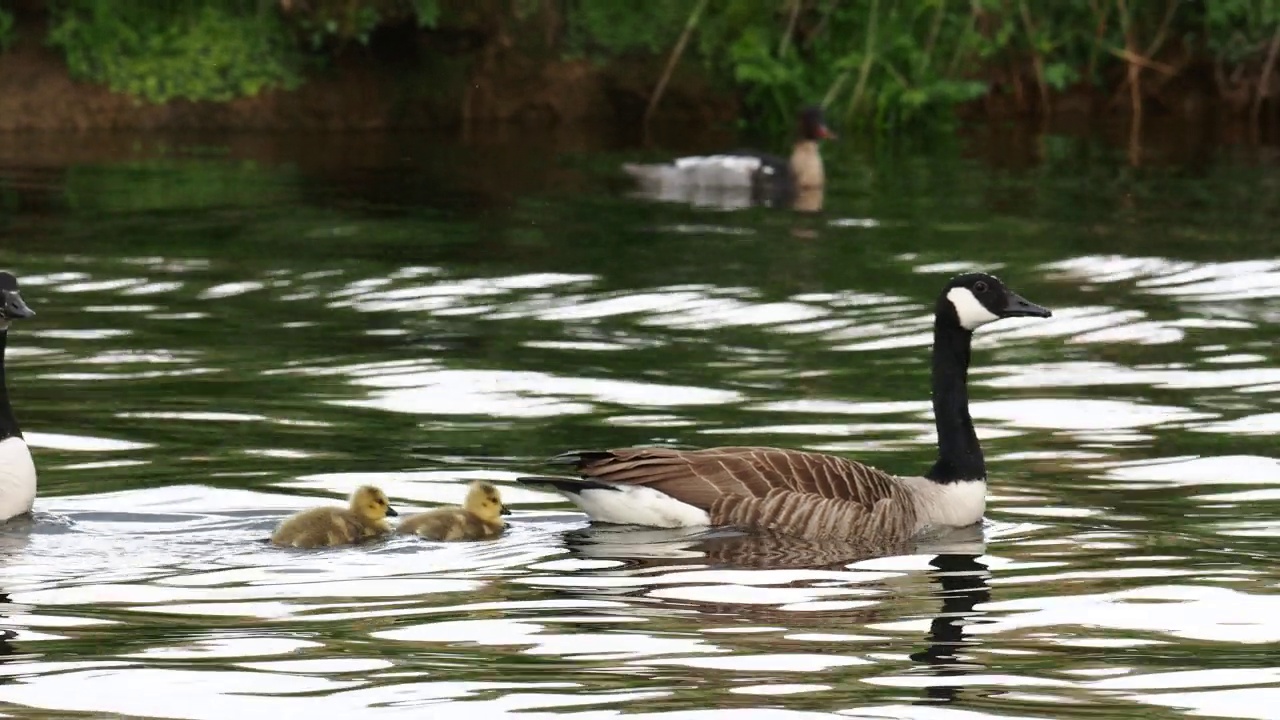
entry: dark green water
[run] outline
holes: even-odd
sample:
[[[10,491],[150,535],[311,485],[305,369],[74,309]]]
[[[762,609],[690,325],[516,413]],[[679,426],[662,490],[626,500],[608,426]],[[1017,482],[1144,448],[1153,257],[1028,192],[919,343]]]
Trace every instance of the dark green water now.
[[[36,518],[0,530],[0,625],[13,635],[0,649],[0,709],[12,717],[556,717],[785,718],[831,714],[863,718],[1280,717],[1280,460],[1280,378],[1273,327],[1280,314],[1276,151],[1174,142],[1150,149],[1142,168],[1103,142],[1056,136],[1023,140],[995,129],[950,143],[891,149],[851,141],[827,150],[831,184],[818,215],[757,209],[729,212],[635,199],[615,168],[645,152],[575,132],[533,140],[502,131],[472,142],[419,137],[0,137],[0,266],[16,271],[37,317],[13,326],[9,341],[10,391],[42,475]],[[509,482],[560,449],[649,443],[768,444],[844,453],[908,475],[924,470],[934,451],[928,396],[929,309],[947,277],[970,267],[990,270],[1055,316],[985,327],[975,344],[971,394],[992,477],[984,539],[824,570],[736,568],[731,552],[692,533],[594,528],[563,502]],[[282,552],[261,543],[284,514],[375,481],[405,510],[458,500],[471,478],[496,479],[516,512],[510,533],[495,543],[443,546],[404,540],[333,552]]]

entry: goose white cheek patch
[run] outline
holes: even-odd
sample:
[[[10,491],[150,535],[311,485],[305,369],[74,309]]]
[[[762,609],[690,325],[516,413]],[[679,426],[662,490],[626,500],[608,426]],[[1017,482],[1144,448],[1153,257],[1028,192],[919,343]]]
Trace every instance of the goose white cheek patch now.
[[[955,309],[960,325],[967,330],[971,330],[999,319],[999,317],[986,308],[973,294],[968,288],[958,287],[950,289],[946,296]]]

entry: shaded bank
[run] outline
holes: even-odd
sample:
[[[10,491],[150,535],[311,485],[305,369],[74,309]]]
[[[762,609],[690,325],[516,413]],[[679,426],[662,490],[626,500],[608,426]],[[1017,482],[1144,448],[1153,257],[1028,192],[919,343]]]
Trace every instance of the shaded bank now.
[[[149,103],[100,85],[73,78],[61,53],[44,44],[39,21],[24,22],[8,51],[0,54],[0,131],[118,129],[322,130],[451,128],[473,121],[492,121],[543,126],[564,122],[599,121],[628,122],[640,113],[661,67],[657,60],[638,60],[601,65],[580,59],[542,58],[529,53],[527,48],[496,43],[470,47],[466,38],[446,32],[419,33],[413,27],[390,27],[379,31],[372,44],[346,47],[323,67],[313,70],[296,90],[274,89],[222,102],[174,100],[161,104]],[[731,93],[716,90],[697,72],[679,72],[670,84],[663,110],[670,117],[686,117],[695,122],[717,122],[733,117],[737,102]]]
[[[790,125],[796,106],[821,99],[836,126],[887,129],[943,124],[959,116],[1237,118],[1259,127],[1275,123],[1280,95],[1280,8],[1271,0],[1208,4],[1122,0],[1020,0],[924,1],[752,0],[239,0],[169,0],[146,5],[117,0],[16,0],[0,7],[0,129],[398,129],[457,127],[485,121],[513,121],[530,127],[598,120],[633,127],[650,118],[706,125],[743,117],[748,127],[777,132]]]

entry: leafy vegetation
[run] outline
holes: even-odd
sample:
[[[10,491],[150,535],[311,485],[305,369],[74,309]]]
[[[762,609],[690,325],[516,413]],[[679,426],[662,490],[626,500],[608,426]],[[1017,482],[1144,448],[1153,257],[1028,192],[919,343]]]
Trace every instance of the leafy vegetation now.
[[[378,28],[413,24],[419,31],[481,39],[466,51],[478,58],[496,45],[532,57],[588,58],[600,64],[635,60],[650,61],[656,75],[649,111],[658,106],[670,75],[679,70],[700,72],[739,95],[752,121],[763,127],[789,126],[798,105],[821,101],[839,123],[891,128],[943,121],[955,105],[992,96],[1021,112],[1048,114],[1055,94],[1078,90],[1105,97],[1137,114],[1152,103],[1168,103],[1168,88],[1208,79],[1210,87],[1233,108],[1258,113],[1266,99],[1280,96],[1280,0],[704,0],[190,0],[138,3],[128,0],[60,0],[49,40],[65,51],[72,73],[157,103],[176,98],[222,100],[301,83],[304,57],[330,57],[352,44],[375,44]],[[5,41],[5,15],[0,12],[0,45]]]
[[[158,103],[176,99],[225,101],[242,96],[252,96],[269,87],[295,88],[301,80],[297,61],[291,54],[276,16],[236,3],[158,3],[153,5],[105,0],[72,0],[60,6],[47,42],[64,50],[71,74],[78,78],[102,83],[115,90]]]
[[[363,45],[368,43],[374,30],[383,25],[412,19],[419,28],[432,28],[437,23],[441,11],[440,0],[363,0],[359,2],[344,0],[319,0],[312,2],[295,4],[287,1],[280,4],[294,24],[296,34],[307,48],[314,51],[333,50],[354,41]]]
[[[13,40],[15,21],[13,14],[5,9],[4,7],[0,7],[0,53],[5,52]]]
[[[1280,38],[1280,0],[1210,0],[1200,3],[1177,0],[848,0],[717,0],[701,16],[691,48],[707,71],[732,78],[752,112],[771,124],[788,123],[799,104],[820,100],[844,123],[868,122],[880,127],[898,127],[920,121],[935,122],[956,105],[988,95],[1006,96],[1017,109],[1048,114],[1053,94],[1072,89],[1124,91],[1134,99],[1135,109],[1154,98],[1173,80],[1212,65],[1219,93],[1244,95],[1256,101],[1280,92],[1273,70]],[[576,48],[593,48],[600,54],[655,51],[672,46],[694,2],[580,0],[572,18]]]

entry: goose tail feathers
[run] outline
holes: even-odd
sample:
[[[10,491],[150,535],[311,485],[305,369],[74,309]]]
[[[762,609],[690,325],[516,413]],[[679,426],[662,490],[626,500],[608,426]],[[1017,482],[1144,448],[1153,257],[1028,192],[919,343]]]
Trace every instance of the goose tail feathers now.
[[[617,486],[581,478],[572,478],[553,476],[524,476],[515,478],[515,482],[526,485],[548,487],[571,496],[578,496],[585,490],[595,489],[602,490],[619,490]]]
[[[608,451],[588,450],[566,452],[555,456],[546,461],[551,465],[563,465],[581,469],[591,463],[610,458],[614,454]]]

